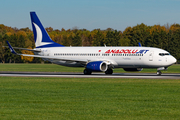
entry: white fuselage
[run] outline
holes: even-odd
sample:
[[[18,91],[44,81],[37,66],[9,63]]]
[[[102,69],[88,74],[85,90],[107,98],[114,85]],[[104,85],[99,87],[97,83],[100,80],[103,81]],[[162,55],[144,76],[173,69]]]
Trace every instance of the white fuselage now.
[[[42,51],[43,52],[38,53],[39,55],[46,56],[51,56],[57,58],[63,59],[65,60],[51,59],[43,59],[53,63],[66,66],[70,66],[83,67],[87,64],[84,63],[87,63],[91,61],[105,61],[108,63],[113,65],[113,67],[118,68],[154,68],[167,67],[175,63],[176,59],[166,51],[158,48],[148,47],[52,47],[50,48],[44,48],[38,49]],[[77,58],[77,62],[71,61],[71,59],[76,60]]]

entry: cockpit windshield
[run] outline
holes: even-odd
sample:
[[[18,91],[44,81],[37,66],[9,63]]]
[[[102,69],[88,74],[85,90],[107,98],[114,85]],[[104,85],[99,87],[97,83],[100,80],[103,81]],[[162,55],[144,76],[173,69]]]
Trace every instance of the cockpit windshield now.
[[[170,55],[170,53],[159,53],[160,56],[163,56]]]

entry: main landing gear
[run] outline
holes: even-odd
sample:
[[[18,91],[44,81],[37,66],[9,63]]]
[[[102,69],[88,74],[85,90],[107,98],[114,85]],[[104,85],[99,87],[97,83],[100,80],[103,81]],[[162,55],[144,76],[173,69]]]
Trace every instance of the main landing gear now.
[[[107,75],[111,75],[113,72],[114,71],[110,68],[106,70],[105,73]]]
[[[88,69],[84,69],[84,75],[91,75],[92,71]]]
[[[84,69],[83,73],[84,71],[84,75],[91,75],[92,73],[92,71],[88,69]],[[105,72],[106,75],[111,75],[113,72],[113,70],[109,68],[109,70],[108,68]]]

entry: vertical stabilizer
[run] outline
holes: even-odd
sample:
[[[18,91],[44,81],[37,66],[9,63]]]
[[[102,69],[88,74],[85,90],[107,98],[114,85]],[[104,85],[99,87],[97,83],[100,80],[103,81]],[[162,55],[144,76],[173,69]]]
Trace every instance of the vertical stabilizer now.
[[[56,47],[63,47],[63,45],[56,43],[52,40],[51,39],[41,23],[37,16],[35,12],[30,12],[31,21],[33,30],[34,37],[35,43],[36,48],[41,48]]]

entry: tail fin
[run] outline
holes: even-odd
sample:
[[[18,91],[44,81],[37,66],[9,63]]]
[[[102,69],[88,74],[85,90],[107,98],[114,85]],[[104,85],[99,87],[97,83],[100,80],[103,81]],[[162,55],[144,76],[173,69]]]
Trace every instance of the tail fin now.
[[[56,43],[51,39],[41,23],[37,16],[35,12],[30,12],[32,26],[34,35],[35,44],[36,48],[40,48],[55,47],[64,47],[63,45]]]

